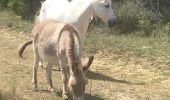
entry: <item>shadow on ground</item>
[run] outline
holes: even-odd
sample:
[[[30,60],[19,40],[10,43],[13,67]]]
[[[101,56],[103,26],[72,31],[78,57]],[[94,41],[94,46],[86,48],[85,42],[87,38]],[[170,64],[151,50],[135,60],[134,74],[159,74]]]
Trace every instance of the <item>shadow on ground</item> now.
[[[98,96],[93,96],[90,94],[85,94],[84,96],[84,100],[104,100],[104,99]],[[62,90],[59,90],[54,92],[56,93],[51,95],[54,95],[62,98]],[[41,89],[36,92],[43,93],[49,93],[50,95],[50,92],[49,91],[44,89]],[[70,95],[70,99],[72,100],[72,97]],[[0,98],[0,100],[1,100],[1,99]]]
[[[84,100],[105,100],[97,96],[93,96],[89,94],[85,94]]]
[[[112,78],[102,74],[96,72],[88,71],[86,76],[90,79],[96,80],[100,80],[113,82],[117,83],[128,84],[140,85],[144,85],[144,83],[140,82],[142,83],[135,83],[125,80],[121,80]]]
[[[2,92],[2,90],[0,90],[0,100],[23,100],[23,98],[15,93],[17,92],[12,90],[8,91]]]
[[[51,93],[49,90],[45,89],[40,89],[35,92],[44,93],[48,93],[53,95],[56,96],[62,97],[62,90],[59,89],[58,91],[56,88],[54,93]]]

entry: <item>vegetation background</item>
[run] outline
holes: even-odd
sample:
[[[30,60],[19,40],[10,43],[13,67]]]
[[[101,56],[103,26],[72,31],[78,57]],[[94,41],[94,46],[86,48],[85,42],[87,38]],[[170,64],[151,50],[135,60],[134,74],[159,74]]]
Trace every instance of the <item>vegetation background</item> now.
[[[90,72],[87,74],[90,82],[86,91],[86,100],[170,100],[170,0],[112,0],[115,13],[118,20],[118,25],[112,29],[107,28],[98,18],[92,21],[89,28],[84,50],[84,56],[91,54],[95,55],[95,59]],[[59,96],[52,96],[46,91],[41,91],[37,93],[31,92],[32,62],[32,53],[30,48],[25,52],[26,60],[18,60],[17,53],[18,46],[29,38],[29,34],[34,25],[33,21],[41,5],[40,0],[0,0],[0,52],[0,100],[48,100],[61,99],[61,91],[59,91]],[[44,77],[44,70],[40,69],[39,74],[39,83],[42,90],[46,84]],[[55,87],[61,89],[61,81],[59,81],[60,75],[58,72],[54,72],[54,81],[58,83]]]
[[[114,9],[115,9],[116,15],[119,21],[119,25],[118,26],[116,31],[120,34],[125,34],[130,33],[134,31],[139,30],[144,31],[145,35],[151,35],[153,30],[160,27],[159,25],[162,24],[166,24],[170,19],[170,1],[168,0],[112,0]],[[35,15],[37,14],[39,9],[40,9],[40,4],[41,6],[40,0],[0,0],[0,8],[3,9],[7,9],[22,17],[22,19],[29,20],[33,20]]]

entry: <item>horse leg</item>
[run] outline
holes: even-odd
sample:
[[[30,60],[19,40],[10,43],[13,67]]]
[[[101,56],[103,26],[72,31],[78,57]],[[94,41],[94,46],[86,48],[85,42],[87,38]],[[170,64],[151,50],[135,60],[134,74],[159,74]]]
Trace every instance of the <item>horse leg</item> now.
[[[33,86],[32,90],[35,91],[37,91],[37,86],[38,88],[37,81],[37,74],[38,68],[38,64],[40,60],[40,58],[38,54],[38,52],[35,52],[38,50],[34,50],[34,60],[33,71],[33,75],[32,82]]]
[[[52,79],[51,75],[52,77],[52,68],[53,64],[48,63],[46,69],[46,73],[47,77],[48,89],[51,91],[49,92],[54,92],[53,84]]]

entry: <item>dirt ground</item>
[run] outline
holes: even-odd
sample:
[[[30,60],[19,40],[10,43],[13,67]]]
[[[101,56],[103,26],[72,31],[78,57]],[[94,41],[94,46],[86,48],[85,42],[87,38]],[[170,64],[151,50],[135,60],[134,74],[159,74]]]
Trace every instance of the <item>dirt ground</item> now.
[[[131,55],[126,54],[122,55],[118,54],[111,54],[109,55],[102,52],[98,52],[94,54],[95,58],[90,70],[87,74],[87,76],[89,79],[89,83],[86,89],[85,100],[170,100],[170,75],[169,71],[170,69],[169,64],[162,64],[160,60],[164,58],[157,58],[157,60],[151,61],[146,58],[148,57],[138,57]],[[45,73],[44,69],[39,68],[38,76],[39,92],[32,92],[31,90],[32,86],[31,82],[32,76],[32,71],[33,57],[32,50],[31,46],[27,48],[24,54],[25,59],[23,60],[18,58],[17,53],[18,48],[23,42],[23,41],[27,40],[25,36],[21,33],[10,32],[6,30],[1,30],[0,33],[0,91],[1,91],[0,95],[0,99],[5,100],[61,100],[62,85],[60,72],[53,72],[54,86],[57,92],[57,96],[49,93],[47,90],[47,85],[45,77]]]

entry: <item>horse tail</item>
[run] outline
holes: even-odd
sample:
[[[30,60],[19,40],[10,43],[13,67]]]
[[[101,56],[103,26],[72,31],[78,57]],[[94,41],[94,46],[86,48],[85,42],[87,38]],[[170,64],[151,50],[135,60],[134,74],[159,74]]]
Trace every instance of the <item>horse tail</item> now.
[[[21,45],[21,46],[18,51],[18,54],[19,58],[23,58],[23,55],[22,55],[25,49],[28,45],[32,44],[33,40],[28,40],[30,41],[27,41]]]

